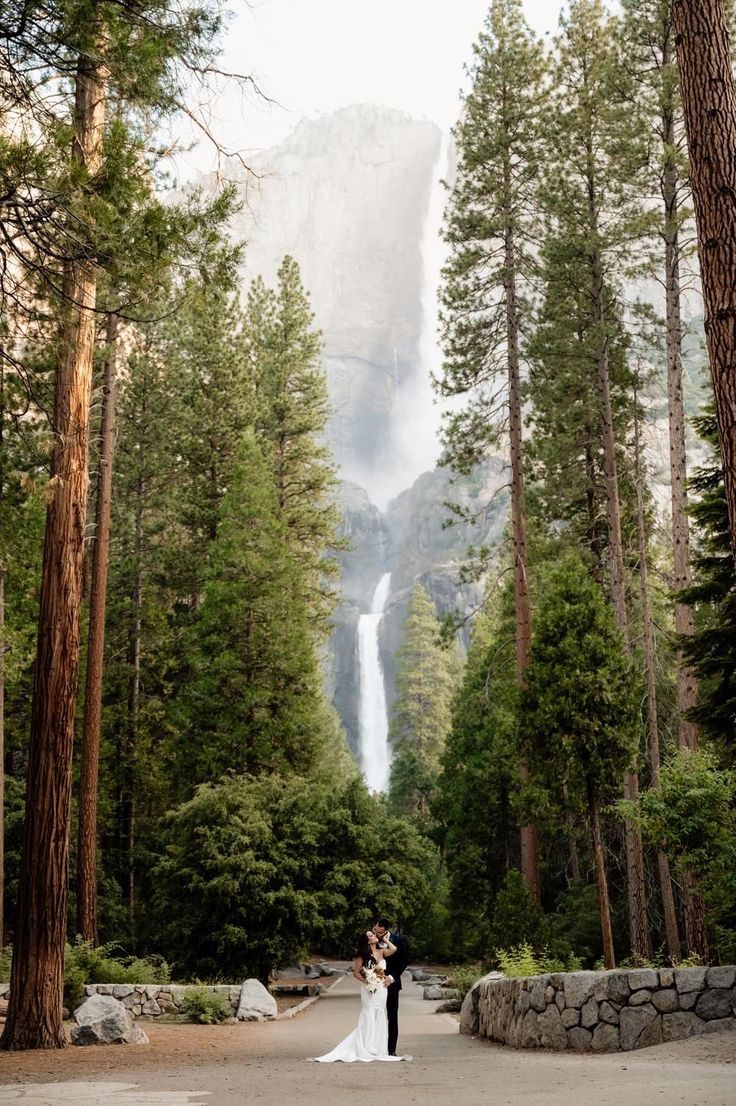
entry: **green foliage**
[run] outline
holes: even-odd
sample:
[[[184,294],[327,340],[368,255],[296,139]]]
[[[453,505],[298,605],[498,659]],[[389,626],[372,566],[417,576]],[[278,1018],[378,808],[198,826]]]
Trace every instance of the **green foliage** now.
[[[494,900],[490,928],[489,939],[491,948],[519,946],[527,942],[537,948],[546,945],[548,932],[547,922],[543,911],[532,899],[525,886],[520,872],[512,868],[507,874]]]
[[[579,556],[570,552],[551,569],[539,597],[526,691],[522,698],[522,723],[532,759],[533,773],[562,806],[575,803],[574,809],[586,808],[591,802],[606,803],[617,797],[623,770],[633,763],[637,750],[638,678],[632,662],[626,657],[620,632],[615,625],[612,610]]]
[[[599,912],[595,885],[578,880],[560,892],[556,900],[554,911],[548,915],[549,937],[549,944],[553,954],[567,959],[570,955],[570,950],[574,950],[574,954],[587,964],[592,964],[601,957],[602,953]]]
[[[489,926],[493,899],[505,876],[516,837],[517,825],[511,799],[517,784],[516,761],[518,753],[516,703],[517,697],[513,661],[513,629],[511,610],[512,592],[505,590],[501,615],[490,600],[475,621],[463,680],[453,704],[452,726],[447,739],[433,809],[447,869],[457,955],[484,958],[490,946]]]
[[[425,588],[417,584],[412,592],[404,629],[404,640],[397,654],[396,694],[389,736],[393,749],[389,798],[393,810],[411,814],[427,822],[446,738],[451,722],[451,703],[458,681],[460,665],[456,649],[453,645],[444,648],[440,642],[440,626],[434,605]]]
[[[189,1021],[199,1024],[217,1024],[222,1022],[229,1016],[229,1010],[224,997],[221,993],[211,991],[204,987],[188,989],[180,1006],[180,1012],[186,1016]]]
[[[468,963],[470,964],[456,965],[450,969],[450,985],[459,992],[458,1006],[461,1006],[464,999],[473,986],[483,976],[483,969],[481,963]]]
[[[238,978],[254,976],[266,982],[273,968],[293,960],[303,947],[354,948],[356,935],[381,912],[408,931],[427,906],[431,892],[432,849],[407,822],[392,818],[357,780],[340,789],[329,783],[297,776],[268,775],[261,778],[239,777],[200,787],[194,797],[169,815],[164,850],[155,873],[159,914],[155,931],[157,944],[170,956],[178,975]],[[384,854],[387,863],[375,863]]]
[[[78,938],[75,943],[66,945],[64,968],[64,1003],[71,1011],[83,1001],[85,984],[104,983],[144,983],[161,984],[170,982],[171,976],[168,964],[160,957],[135,957],[113,954],[118,948],[113,944],[95,947]]]
[[[692,503],[690,512],[698,539],[693,559],[693,585],[683,593],[684,600],[695,609],[695,632],[685,642],[686,654],[699,678],[698,703],[692,715],[704,732],[717,742],[725,760],[732,763],[736,760],[733,719],[736,714],[736,579],[730,542],[730,533],[715,417],[712,411],[695,421],[698,431],[709,447],[709,458],[691,476]]]
[[[474,48],[474,59],[469,71],[473,84],[464,102],[461,119],[454,132],[458,162],[447,211],[444,233],[450,255],[442,275],[441,318],[444,365],[438,389],[442,395],[464,395],[466,403],[446,416],[443,438],[447,457],[458,471],[468,474],[502,435],[503,389],[499,387],[499,376],[507,371],[506,325],[510,280],[523,297],[536,268],[532,240],[536,212],[535,183],[540,170],[541,128],[547,125],[543,89],[546,67],[545,50],[526,24],[520,0],[493,0],[483,29]]]

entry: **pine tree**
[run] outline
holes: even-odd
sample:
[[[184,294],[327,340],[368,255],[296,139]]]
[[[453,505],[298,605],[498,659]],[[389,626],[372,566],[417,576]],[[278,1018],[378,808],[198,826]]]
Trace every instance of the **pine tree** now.
[[[504,597],[504,609],[500,614],[490,600],[475,619],[464,675],[453,704],[452,724],[446,743],[432,811],[439,827],[438,834],[448,874],[450,905],[458,935],[458,950],[470,957],[487,957],[490,944],[490,927],[494,901],[509,869],[518,864],[518,821],[511,798],[518,789],[517,767],[519,746],[517,712],[518,688],[515,681],[513,599],[508,589]]]
[[[440,626],[434,605],[425,588],[417,583],[411,594],[404,629],[404,640],[397,653],[396,697],[389,734],[393,754],[389,797],[392,808],[425,819],[429,817],[442,755],[451,720],[451,705],[459,674],[459,659],[454,649],[442,645],[439,640]]]
[[[733,555],[736,561],[736,396],[732,368],[736,351],[736,303],[732,276],[736,262],[736,213],[730,198],[736,190],[736,89],[724,0],[673,0],[672,10],[683,110],[690,157],[690,179],[696,220],[705,317],[704,324],[714,393]]]
[[[687,483],[687,467],[683,389],[681,283],[680,268],[683,251],[680,232],[690,213],[687,206],[687,160],[675,52],[675,42],[671,0],[624,0],[624,16],[621,26],[621,80],[625,99],[639,111],[651,134],[653,150],[643,181],[647,197],[654,190],[662,197],[661,218],[656,229],[664,250],[658,267],[665,290],[665,316],[674,588],[677,594],[689,585],[691,575]],[[698,734],[691,715],[697,696],[697,686],[693,674],[678,651],[677,664],[678,738],[679,747],[696,747]],[[692,633],[692,615],[687,605],[675,597],[675,629],[680,636]]]
[[[546,63],[543,47],[533,36],[524,18],[520,0],[494,0],[474,51],[473,86],[463,105],[463,114],[455,133],[458,151],[457,174],[448,209],[445,236],[452,253],[443,274],[442,298],[445,365],[439,388],[441,395],[470,397],[464,409],[449,416],[444,435],[447,459],[465,474],[500,440],[503,407],[507,407],[511,478],[511,526],[515,585],[517,678],[522,685],[531,642],[531,625],[521,408],[520,341],[526,306],[523,298],[534,270],[535,181],[539,171],[539,143],[545,102],[543,92]],[[522,826],[522,866],[527,887],[536,902],[540,897],[538,837],[535,825]]]
[[[621,773],[630,765],[636,749],[638,693],[636,673],[625,651],[622,635],[597,583],[589,576],[580,557],[572,553],[565,556],[548,575],[539,602],[526,692],[522,696],[520,719],[534,753],[532,778],[537,777],[560,801],[586,811],[595,864],[605,968],[615,967],[607,876],[602,839],[601,816],[603,808],[619,794]]]
[[[321,698],[320,674],[311,627],[311,612],[303,597],[302,567],[285,541],[287,526],[278,509],[278,489],[274,487],[270,469],[251,431],[244,438],[228,491],[222,501],[216,536],[208,559],[202,604],[192,628],[191,671],[187,689],[180,693],[185,730],[173,750],[176,772],[190,786],[216,780],[227,771],[256,774],[280,771],[306,772],[314,765],[322,739],[318,729]]]
[[[593,476],[595,461],[589,434],[594,431],[598,440],[606,522],[608,590],[626,650],[630,650],[621,503],[618,416],[630,406],[616,396],[617,376],[626,371],[622,322],[622,282],[647,222],[631,178],[631,164],[636,162],[641,135],[612,95],[615,56],[610,18],[599,0],[576,0],[562,20],[555,75],[555,100],[550,133],[549,157],[542,194],[548,217],[546,321],[556,340],[546,346],[543,328],[536,338],[538,356],[549,362],[549,352],[572,346],[581,369],[578,436],[583,435],[572,463],[584,474],[591,546],[598,554]],[[652,952],[647,916],[643,846],[636,826],[628,820],[626,830],[631,945],[634,958],[650,960]],[[631,768],[624,775],[624,795],[633,801],[638,793],[638,778]],[[550,392],[559,394],[562,381],[541,373],[549,411]],[[576,310],[565,318],[558,309],[562,303]],[[551,414],[551,420],[569,419],[569,411]],[[557,287],[554,274],[565,276]],[[552,441],[552,454],[557,454],[557,443]]]
[[[327,619],[336,599],[329,583],[338,573],[338,563],[331,554],[342,544],[336,539],[339,514],[334,498],[337,474],[324,438],[329,411],[326,381],[321,362],[321,336],[313,327],[314,320],[296,261],[287,255],[279,268],[277,290],[268,290],[260,278],[255,279],[246,303],[244,333],[255,397],[255,423],[259,442],[272,468],[277,494],[277,504],[290,550],[299,557],[302,566],[306,600],[311,607],[314,630],[323,637],[328,631]]]

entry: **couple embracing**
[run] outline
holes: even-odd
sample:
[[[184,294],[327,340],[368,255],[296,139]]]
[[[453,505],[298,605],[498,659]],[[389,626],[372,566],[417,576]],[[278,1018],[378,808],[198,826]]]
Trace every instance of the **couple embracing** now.
[[[409,1060],[410,1056],[397,1056],[396,1051],[398,1036],[398,1009],[402,974],[408,963],[408,949],[404,937],[391,933],[389,922],[381,918],[373,928],[361,936],[353,967],[353,975],[361,984],[361,1009],[357,1027],[329,1053],[316,1058],[320,1062],[392,1061]]]

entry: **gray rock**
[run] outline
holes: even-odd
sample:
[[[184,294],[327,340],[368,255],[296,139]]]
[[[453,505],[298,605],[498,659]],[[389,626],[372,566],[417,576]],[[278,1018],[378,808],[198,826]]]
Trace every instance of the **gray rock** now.
[[[712,1020],[703,1024],[702,1033],[715,1033],[725,1031],[730,1031],[736,1029],[736,1018],[732,1017],[727,1017],[720,1019]]]
[[[726,988],[731,988],[736,980],[736,967],[732,966],[719,966],[709,968],[706,973],[706,983],[708,987],[719,989]]]
[[[671,1012],[662,1015],[662,1040],[665,1042],[683,1039],[702,1032],[705,1024],[692,1012],[686,1011]]]
[[[545,989],[544,994],[546,1004],[550,1004],[554,1001],[556,993],[555,989],[550,983]]]
[[[427,981],[430,977],[430,973],[420,969],[412,970],[411,974],[413,981],[418,982]]]
[[[132,1022],[129,1043],[134,1044],[149,1044],[149,1039],[145,1032],[137,1022]]]
[[[567,1036],[568,1047],[576,1051],[589,1051],[592,1046],[593,1035],[591,1031],[583,1028],[576,1027],[568,1029]]]
[[[479,998],[480,990],[477,983],[467,993],[462,1004],[460,1014],[460,1023],[459,1028],[461,1033],[473,1036],[477,1035],[479,1031]]]
[[[601,1023],[596,1028],[593,1034],[592,1043],[592,1050],[596,1052],[607,1052],[618,1051],[620,1045],[619,1028],[613,1024]]]
[[[564,978],[564,989],[566,1006],[579,1008],[594,994],[596,983],[596,972],[577,972],[575,973],[565,973]]]
[[[520,1028],[518,1040],[519,1047],[539,1047],[540,1043],[539,1024],[538,1026],[539,1016],[534,1010],[530,1009],[525,1015]]]
[[[530,994],[530,1006],[536,1011],[541,1014],[546,1010],[547,1005],[547,1001],[545,997],[545,987],[541,981],[537,981],[531,989]]]
[[[661,1016],[657,1015],[653,1021],[644,1029],[636,1044],[635,1048],[642,1048],[651,1046],[662,1043],[662,1031]]]
[[[683,994],[702,990],[705,984],[706,968],[685,968],[685,969],[675,969],[675,984],[679,994]]]
[[[679,1009],[678,994],[673,988],[660,990],[652,996],[652,1003],[659,1012],[664,1013],[670,1013]]]
[[[260,1021],[276,1017],[278,1010],[276,1000],[257,979],[247,979],[242,986],[236,1016],[238,1021]]]
[[[620,1011],[620,1041],[622,1050],[627,1051],[637,1047],[637,1042],[648,1025],[658,1016],[656,1011],[650,1003],[642,1006],[632,1008],[627,1006]]]
[[[619,1013],[612,1004],[607,1001],[605,1001],[600,1004],[599,1015],[602,1022],[618,1026],[620,1019]]]
[[[679,995],[679,1005],[681,1010],[688,1011],[694,1008],[699,996],[699,992],[695,991],[684,993]]]
[[[594,993],[599,1002],[605,999],[620,1005],[626,1002],[630,993],[630,989],[628,981],[628,973],[624,971],[609,971],[598,975]]]
[[[634,1007],[637,1006],[642,1005],[650,1001],[652,997],[652,991],[648,989],[642,989],[644,990],[639,990],[632,993],[629,999],[629,1005]]]
[[[701,993],[698,998],[695,1009],[697,1015],[707,1021],[728,1017],[731,1013],[731,994],[730,990],[713,989]]]
[[[518,1017],[523,1017],[530,1008],[531,1006],[531,994],[527,991],[520,991],[517,997],[514,1009],[515,1013]]]
[[[578,1026],[580,1022],[580,1011],[576,1009],[567,1009],[567,1008],[561,1012],[561,1022],[566,1029],[569,1029]]]
[[[121,1002],[110,995],[95,994],[88,997],[74,1012],[74,1017],[78,1025],[72,1029],[71,1038],[74,1045],[130,1043],[139,1043],[140,1039],[139,1035],[133,1033],[134,1023],[129,1013]]]
[[[538,1017],[538,1028],[540,1045],[545,1048],[560,1050],[567,1049],[567,1033],[561,1021],[561,1016],[555,1005],[551,1005]]]
[[[565,1004],[564,990],[557,990],[555,994],[555,1003],[558,1009],[561,1013],[565,1009],[566,1003]]]
[[[436,1001],[443,999],[443,989],[438,983],[423,987],[423,997],[425,1000]]]
[[[590,997],[583,1005],[581,1009],[581,1024],[584,1029],[593,1029],[599,1020],[599,1008],[598,1003],[594,997]]]
[[[163,1012],[157,1000],[153,998],[149,998],[146,1002],[142,1004],[142,1008],[141,1012],[143,1016],[150,1016],[154,1017],[159,1016]]]
[[[657,971],[652,969],[635,969],[628,971],[627,976],[629,985],[632,991],[636,991],[645,988],[652,990],[658,986],[659,980]]]
[[[661,968],[659,971],[659,982],[662,987],[670,988],[674,986],[674,968]]]

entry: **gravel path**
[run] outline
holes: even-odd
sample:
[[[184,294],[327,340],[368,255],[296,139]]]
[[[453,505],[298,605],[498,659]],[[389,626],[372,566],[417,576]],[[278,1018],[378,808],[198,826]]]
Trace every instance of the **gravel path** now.
[[[736,1102],[736,1032],[713,1035],[625,1054],[601,1056],[509,1050],[459,1035],[455,1019],[434,1013],[435,1003],[423,1002],[421,989],[409,982],[402,993],[399,1050],[413,1054],[414,1062],[398,1064],[316,1065],[306,1059],[329,1049],[351,1030],[358,1013],[358,983],[347,977],[296,1018],[271,1023],[213,1027],[146,1025],[151,1045],[68,1049],[61,1053],[0,1053],[0,1106],[24,1103],[43,1106],[72,1102],[77,1106],[237,1106],[258,1102],[259,1106],[323,1106],[408,1106],[434,1100],[438,1106],[653,1106],[734,1106]]]

